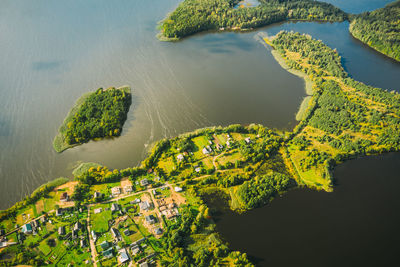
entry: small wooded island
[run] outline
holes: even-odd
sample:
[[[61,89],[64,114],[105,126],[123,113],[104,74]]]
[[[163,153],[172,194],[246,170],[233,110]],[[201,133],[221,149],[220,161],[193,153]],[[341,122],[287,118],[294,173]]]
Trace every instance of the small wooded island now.
[[[53,142],[53,147],[57,152],[61,152],[67,149],[90,141],[91,140],[107,137],[115,137],[121,135],[123,125],[127,118],[127,114],[132,101],[131,94],[131,90],[129,86],[124,86],[117,88],[112,87],[105,90],[102,88],[97,89],[96,91],[85,94],[77,100],[75,105],[68,114],[60,128],[58,133]]]
[[[5,265],[29,264],[37,266],[44,265],[60,265],[113,266],[133,262],[140,266],[238,266],[253,266],[243,252],[231,251],[216,231],[212,213],[206,203],[207,196],[218,196],[225,200],[231,209],[242,212],[264,205],[291,188],[302,186],[331,191],[333,184],[330,172],[334,166],[348,159],[360,156],[400,150],[400,94],[368,86],[349,77],[343,68],[338,53],[321,42],[306,35],[290,32],[281,32],[274,37],[264,39],[274,50],[275,56],[290,68],[298,70],[306,75],[313,84],[311,98],[298,126],[291,132],[282,132],[259,125],[218,127],[202,129],[173,138],[161,140],[153,146],[148,156],[139,167],[110,170],[106,167],[92,163],[80,166],[74,173],[74,181],[68,182],[63,178],[43,186],[35,191],[31,196],[0,213],[0,236],[3,247],[0,251],[0,262]]]

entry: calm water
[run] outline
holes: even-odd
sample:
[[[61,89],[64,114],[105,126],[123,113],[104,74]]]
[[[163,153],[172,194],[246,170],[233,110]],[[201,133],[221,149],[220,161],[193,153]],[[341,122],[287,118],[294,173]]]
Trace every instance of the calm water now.
[[[294,190],[276,199],[268,206],[248,212],[244,215],[238,215],[228,211],[217,217],[217,229],[230,244],[232,249],[238,249],[246,252],[260,266],[367,266],[397,266],[400,246],[400,233],[397,228],[400,223],[400,200],[398,196],[400,163],[400,153],[359,159],[347,162],[337,167],[334,174],[338,184],[333,193],[317,192],[306,189]]]
[[[162,43],[155,38],[157,22],[176,7],[180,0],[131,0],[112,2],[105,0],[58,1],[10,1],[2,0],[0,4],[0,197],[0,209],[5,209],[41,184],[58,176],[71,177],[71,171],[80,161],[96,161],[112,168],[123,168],[136,165],[143,159],[147,146],[160,138],[173,136],[202,127],[235,123],[261,123],[270,127],[291,129],[295,124],[294,116],[304,94],[303,81],[281,69],[269,53],[254,37],[257,32],[244,33],[207,33],[194,36],[177,43]],[[122,136],[116,139],[94,142],[57,154],[52,150],[52,140],[59,126],[76,99],[85,92],[101,87],[126,85],[133,87],[133,102]],[[339,50],[345,67],[354,78],[378,87],[399,90],[400,65],[364,46],[350,36],[347,23],[322,24],[314,23],[290,23],[273,25],[259,30],[274,34],[283,29],[294,30],[311,34]],[[346,11],[356,13],[381,7],[390,1],[358,0],[354,1],[330,0]],[[255,220],[260,222],[293,213],[297,208],[288,206],[276,210],[276,217],[264,209],[254,211]],[[314,219],[319,239],[325,239],[327,230],[337,225],[323,221],[317,215],[304,213],[301,217]],[[309,200],[308,194],[316,194],[315,203],[323,203],[323,198],[337,195],[307,191],[293,191],[284,198],[293,205],[299,202],[290,197],[297,194]],[[259,250],[250,252],[256,258],[268,258],[267,247],[254,241]],[[341,172],[337,171],[338,180],[342,182],[337,191],[344,187],[346,172],[358,164],[352,162]],[[239,231],[236,238],[243,247],[232,241],[235,248],[247,249],[246,238]],[[246,216],[236,218],[235,225],[249,224]],[[374,217],[382,216],[366,204],[364,208]],[[393,192],[389,189],[376,192],[376,196],[389,195]],[[311,226],[298,223],[289,227],[306,229]],[[382,169],[376,180],[386,178],[386,170]],[[317,237],[302,237],[302,242],[311,242]],[[356,177],[348,182],[363,178],[357,172],[351,171]],[[386,229],[384,223],[393,219],[389,215],[380,227]],[[334,210],[349,206],[344,204],[330,208]],[[399,166],[400,160],[397,156],[394,165]],[[336,251],[336,247],[330,246],[327,251]],[[290,243],[297,243],[296,239],[286,239]],[[392,162],[385,158],[383,165]],[[266,232],[260,224],[259,232]],[[370,164],[361,160],[361,166]],[[301,243],[301,249],[308,247]]]

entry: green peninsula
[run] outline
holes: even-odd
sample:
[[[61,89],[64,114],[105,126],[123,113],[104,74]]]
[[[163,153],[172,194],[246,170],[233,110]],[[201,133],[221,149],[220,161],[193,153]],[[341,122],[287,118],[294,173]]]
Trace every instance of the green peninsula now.
[[[7,266],[19,264],[61,266],[74,265],[97,266],[109,266],[134,264],[141,266],[253,266],[245,253],[230,250],[229,245],[222,240],[216,230],[210,198],[219,198],[234,211],[243,212],[267,204],[276,197],[293,188],[303,186],[331,192],[334,184],[330,172],[334,166],[346,160],[360,156],[400,150],[400,94],[365,85],[350,78],[343,68],[337,51],[306,35],[283,31],[273,37],[264,39],[274,50],[274,54],[289,68],[302,72],[312,83],[310,99],[298,125],[290,133],[269,129],[261,125],[233,125],[200,129],[174,138],[161,140],[152,147],[147,157],[139,167],[111,170],[104,166],[92,163],[80,165],[74,173],[74,181],[58,180],[40,188],[29,197],[7,210],[0,212],[0,263]]]
[[[389,4],[385,7],[371,12],[367,12],[354,16],[352,19],[349,30],[354,37],[383,54],[400,62],[400,1],[398,0]]]
[[[117,88],[109,88],[105,90],[101,87],[94,92],[87,93],[77,100],[75,106],[71,109],[60,128],[58,133],[53,142],[53,147],[57,152],[61,152],[67,149],[90,141],[91,140],[100,138],[120,136],[124,122],[127,118],[127,114],[131,103],[131,90],[129,86]]]
[[[335,22],[339,21],[343,21],[347,19],[347,14],[341,10],[328,3],[309,0],[259,0],[260,5],[254,6],[241,5],[239,0],[184,0],[178,7],[163,20],[160,26],[160,30],[159,39],[168,41],[177,40],[184,37],[198,32],[210,30],[232,30],[243,31],[271,24],[288,20],[319,21]]]

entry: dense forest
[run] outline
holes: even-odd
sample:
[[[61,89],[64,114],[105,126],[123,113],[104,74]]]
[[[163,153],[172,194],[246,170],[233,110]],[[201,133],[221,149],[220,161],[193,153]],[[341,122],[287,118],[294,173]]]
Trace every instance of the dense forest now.
[[[238,187],[237,194],[240,199],[244,205],[246,209],[253,209],[264,205],[270,202],[273,197],[279,193],[286,191],[290,183],[290,178],[282,174],[278,173],[273,173],[273,174],[255,177],[255,178],[245,182]]]
[[[106,90],[99,88],[99,89],[83,98],[83,102],[73,109],[78,109],[72,114],[70,113],[60,128],[61,139],[56,137],[54,144],[55,149],[59,152],[73,145],[85,143],[92,139],[106,137],[119,136],[121,133],[123,125],[127,117],[127,113],[131,104],[131,94],[129,88],[110,88]],[[62,139],[62,144],[60,144]]]
[[[380,52],[400,62],[400,0],[390,4],[385,7],[371,12],[367,12],[354,16],[349,28],[352,35],[356,38]]]
[[[253,7],[235,8],[239,1],[237,0],[185,0],[162,22],[161,29],[161,33],[164,38],[177,39],[202,31],[223,29],[232,30],[245,30],[287,20],[339,21],[347,20],[347,14],[330,4],[311,0],[260,0],[260,5]]]

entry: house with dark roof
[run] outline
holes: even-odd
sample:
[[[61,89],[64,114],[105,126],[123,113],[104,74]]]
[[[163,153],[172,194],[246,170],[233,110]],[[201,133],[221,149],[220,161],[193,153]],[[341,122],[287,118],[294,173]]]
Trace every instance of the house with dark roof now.
[[[102,255],[106,258],[111,258],[113,255],[113,249],[111,246],[110,248],[102,252]]]
[[[58,208],[60,209],[56,209],[56,215],[57,217],[62,215],[63,213],[63,212],[62,208]]]
[[[105,240],[106,241],[103,241],[100,245],[102,249],[102,250],[106,250],[110,247],[110,243],[109,242]]]
[[[163,232],[161,228],[156,228],[155,231],[156,236],[157,235],[161,235]]]
[[[93,196],[96,200],[96,198],[101,198],[102,194],[100,192],[96,191],[96,193],[95,191]]]
[[[60,195],[60,200],[61,202],[65,202],[68,201],[69,197],[67,192],[63,192],[61,196]]]

